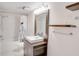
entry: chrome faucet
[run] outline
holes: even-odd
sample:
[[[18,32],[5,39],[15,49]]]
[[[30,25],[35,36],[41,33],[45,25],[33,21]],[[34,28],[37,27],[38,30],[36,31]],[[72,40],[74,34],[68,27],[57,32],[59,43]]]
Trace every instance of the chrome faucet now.
[[[39,33],[38,33],[35,35],[43,36],[43,32]]]

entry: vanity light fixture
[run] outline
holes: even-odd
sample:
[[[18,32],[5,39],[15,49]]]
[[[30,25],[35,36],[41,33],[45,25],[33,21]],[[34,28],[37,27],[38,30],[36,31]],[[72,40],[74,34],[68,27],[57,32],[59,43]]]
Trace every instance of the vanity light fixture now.
[[[48,11],[48,8],[43,7],[36,9],[34,12],[34,14],[40,14],[46,11],[47,9]]]
[[[38,14],[37,15],[45,12],[49,9],[48,6],[49,5],[45,5],[43,2],[42,7],[38,8],[34,10],[34,14]]]

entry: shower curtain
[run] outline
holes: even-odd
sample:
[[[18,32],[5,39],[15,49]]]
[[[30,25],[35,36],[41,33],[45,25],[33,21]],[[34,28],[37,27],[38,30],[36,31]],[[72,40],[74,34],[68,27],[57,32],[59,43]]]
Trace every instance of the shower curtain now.
[[[24,15],[20,17],[19,28],[19,35],[18,39],[19,41],[20,39],[21,43],[27,34],[27,16],[24,16]],[[23,23],[23,24],[22,25],[22,23]]]
[[[4,33],[1,35],[3,36],[3,40],[0,39],[0,44],[1,54],[0,55],[3,56],[23,56],[24,55],[23,50],[23,42],[20,42],[18,38],[19,32],[19,23],[20,25],[19,16],[18,15],[8,14],[6,15],[2,16],[4,17],[1,16],[2,24],[2,29],[4,30],[0,32]]]

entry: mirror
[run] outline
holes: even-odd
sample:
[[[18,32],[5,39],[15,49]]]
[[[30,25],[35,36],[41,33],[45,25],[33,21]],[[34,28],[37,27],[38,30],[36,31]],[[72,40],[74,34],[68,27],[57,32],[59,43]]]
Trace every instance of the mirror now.
[[[45,37],[43,38],[47,38],[48,34],[48,25],[49,21],[48,16],[48,9],[47,11],[38,15],[35,15],[35,35],[39,35]]]

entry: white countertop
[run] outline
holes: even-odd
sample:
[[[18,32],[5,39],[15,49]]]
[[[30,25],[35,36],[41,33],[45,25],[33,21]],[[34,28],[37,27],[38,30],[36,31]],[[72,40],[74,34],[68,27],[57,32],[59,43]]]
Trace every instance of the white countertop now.
[[[44,38],[40,36],[26,36],[25,39],[26,40],[30,42],[30,43],[34,43],[42,41],[44,41]]]

